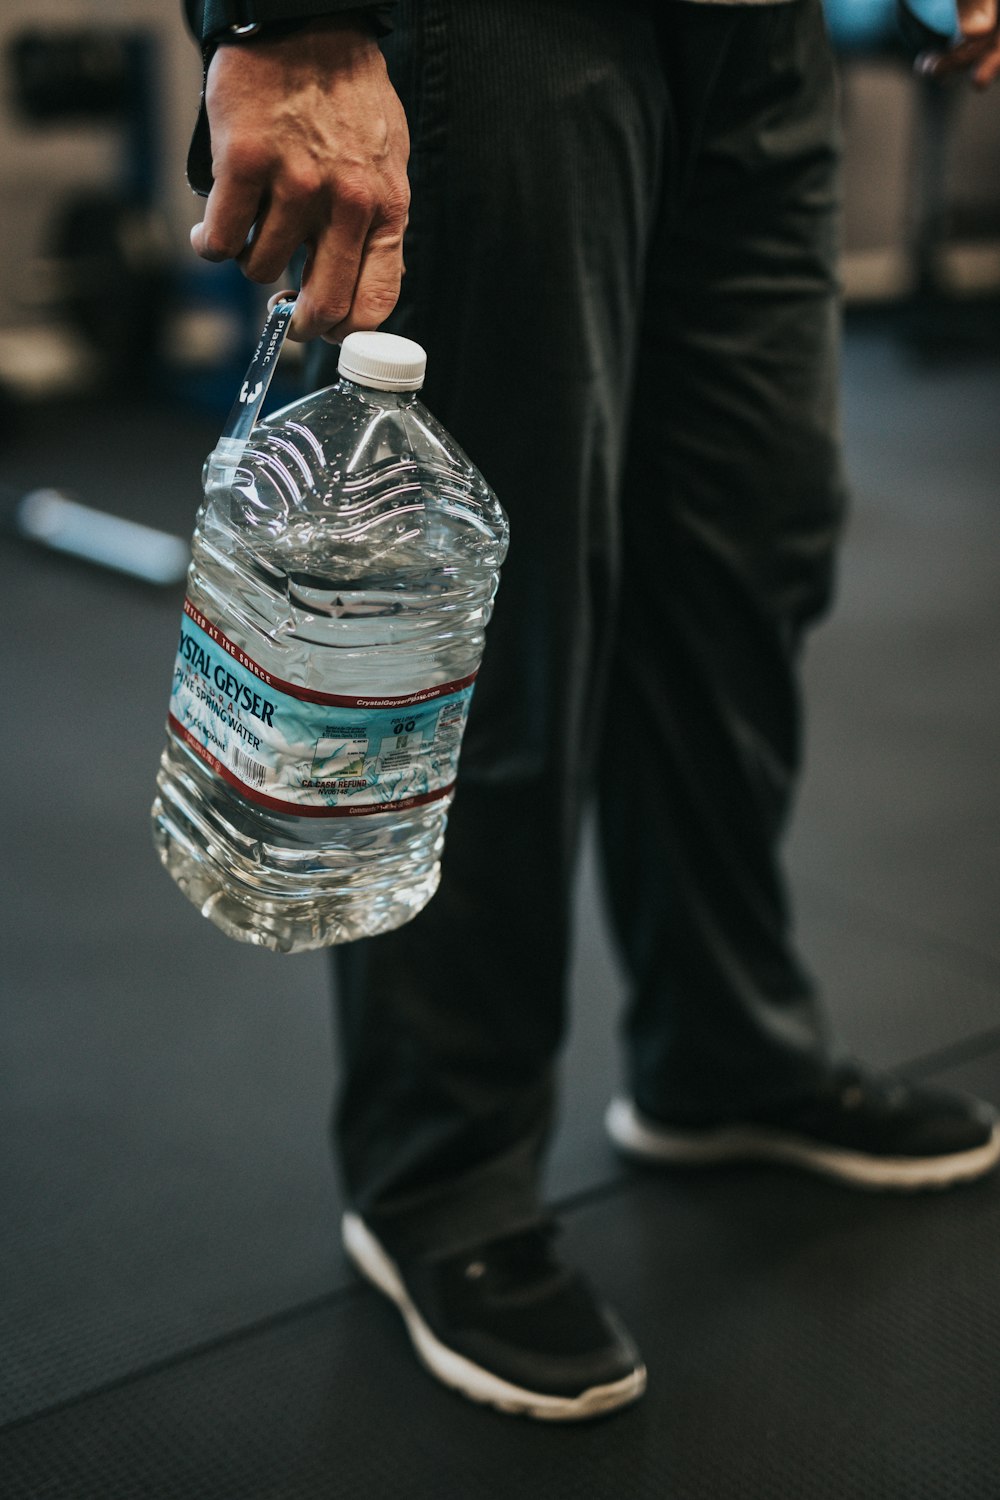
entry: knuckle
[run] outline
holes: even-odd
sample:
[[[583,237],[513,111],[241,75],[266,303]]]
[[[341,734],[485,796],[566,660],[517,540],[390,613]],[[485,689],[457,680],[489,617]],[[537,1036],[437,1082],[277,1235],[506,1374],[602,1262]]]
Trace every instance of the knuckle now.
[[[274,197],[285,206],[312,200],[324,190],[320,174],[306,166],[292,166],[286,165],[279,181],[275,184]]]
[[[251,137],[241,136],[226,141],[213,156],[213,165],[216,179],[227,177],[237,184],[257,183],[267,174],[269,159],[269,153],[265,145]]]
[[[352,311],[353,317],[359,321],[359,326],[368,328],[375,327],[386,319],[392,311],[398,299],[399,287],[398,281],[395,285],[384,284],[368,288],[356,298]]]
[[[386,289],[382,291],[374,290],[357,296],[347,313],[343,316],[337,329],[338,335],[342,337],[353,331],[369,331],[377,328],[389,317],[395,306],[398,299],[398,290]]]
[[[389,190],[384,199],[384,207],[385,217],[394,222],[405,223],[408,217],[411,198],[409,181],[405,177],[401,182],[395,183]]]
[[[309,325],[326,332],[340,324],[350,311],[351,302],[350,295],[330,293],[312,301],[307,310]]]
[[[337,196],[338,208],[343,212],[360,219],[370,219],[374,214],[378,201],[377,196],[368,180],[361,177],[349,177],[342,180],[338,187]]]

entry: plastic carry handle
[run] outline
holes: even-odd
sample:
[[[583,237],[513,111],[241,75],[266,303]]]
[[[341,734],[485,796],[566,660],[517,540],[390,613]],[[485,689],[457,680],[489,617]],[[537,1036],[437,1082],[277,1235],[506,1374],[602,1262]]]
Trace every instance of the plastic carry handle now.
[[[269,388],[295,307],[294,299],[284,299],[275,303],[267,318],[244,379],[218,442],[209,459],[208,480],[210,487],[219,484],[230,487]]]

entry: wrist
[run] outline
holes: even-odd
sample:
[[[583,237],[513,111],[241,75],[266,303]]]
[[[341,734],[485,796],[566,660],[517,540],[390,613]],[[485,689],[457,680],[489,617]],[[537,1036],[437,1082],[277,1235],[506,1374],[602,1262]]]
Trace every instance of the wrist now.
[[[288,34],[309,26],[323,25],[364,29],[374,36],[383,35],[390,27],[388,16],[393,6],[387,3],[339,3],[335,0],[204,0],[201,16],[200,35],[203,48],[210,51],[220,44],[253,42],[256,38]]]
[[[204,45],[212,50],[229,46],[248,47],[263,46],[307,33],[317,37],[333,34],[360,37],[375,42],[379,32],[363,12],[343,12],[336,15],[310,16],[278,21],[258,22],[231,28]]]

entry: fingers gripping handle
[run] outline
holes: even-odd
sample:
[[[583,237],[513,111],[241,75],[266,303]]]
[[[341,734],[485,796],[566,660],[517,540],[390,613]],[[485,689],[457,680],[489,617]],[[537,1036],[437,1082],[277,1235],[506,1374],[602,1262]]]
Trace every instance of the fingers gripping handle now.
[[[257,346],[219,440],[208,461],[208,484],[230,487],[264,401],[294,312],[294,299],[283,299],[275,303],[266,320]]]

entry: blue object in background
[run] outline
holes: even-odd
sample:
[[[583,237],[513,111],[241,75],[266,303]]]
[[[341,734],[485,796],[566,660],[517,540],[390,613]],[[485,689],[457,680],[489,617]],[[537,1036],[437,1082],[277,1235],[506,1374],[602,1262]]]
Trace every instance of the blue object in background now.
[[[904,43],[896,0],[825,0],[827,23],[836,50],[843,53],[874,52],[897,46],[902,51]],[[953,36],[958,28],[954,0],[906,0],[906,6],[919,24],[943,37]]]

